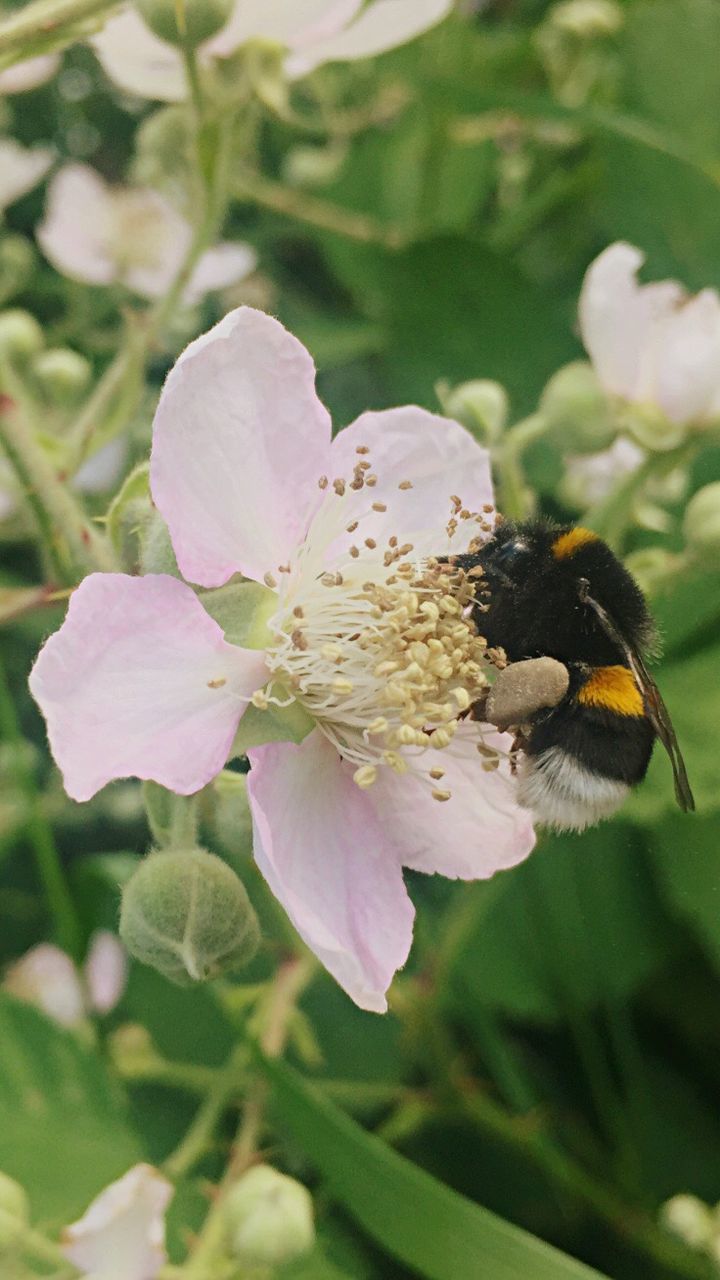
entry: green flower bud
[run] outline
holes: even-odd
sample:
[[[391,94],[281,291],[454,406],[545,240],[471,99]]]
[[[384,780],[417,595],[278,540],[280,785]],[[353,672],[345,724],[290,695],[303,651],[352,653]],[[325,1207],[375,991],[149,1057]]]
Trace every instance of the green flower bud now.
[[[692,496],[686,510],[683,525],[683,532],[687,545],[697,558],[711,566],[716,565],[720,548],[720,482],[716,482],[703,487]]]
[[[683,566],[682,558],[660,547],[647,547],[632,553],[626,559],[626,566],[638,583],[645,594],[652,595],[665,586]]]
[[[242,883],[226,863],[203,849],[197,848],[151,852],[126,885],[122,897],[120,935],[129,952],[137,959],[155,968],[170,980],[182,985],[206,980],[226,971],[241,969],[252,959],[259,945],[260,935],[257,918]]]
[[[56,348],[41,352],[34,360],[32,366],[35,376],[49,399],[58,405],[69,406],[77,402],[89,384],[92,372],[90,362],[83,356],[67,348]]]
[[[301,1184],[267,1165],[259,1165],[249,1170],[228,1193],[223,1208],[229,1253],[247,1266],[278,1266],[285,1263],[312,1249],[315,1238],[313,1204],[310,1192]]]
[[[0,353],[13,359],[25,360],[38,354],[44,346],[44,336],[40,324],[30,313],[19,309],[12,309],[0,313]]]
[[[618,417],[618,427],[628,433],[643,448],[653,452],[666,452],[676,448],[686,439],[687,429],[684,424],[673,422],[654,404],[643,404],[629,403],[623,406]]]
[[[5,234],[0,241],[0,304],[11,298],[23,288],[32,274],[35,261],[35,254],[31,243],[23,236],[16,234]]]
[[[462,424],[483,444],[493,443],[499,437],[507,420],[509,405],[507,393],[502,385],[490,380],[480,379],[461,384],[441,396],[444,412],[449,416]]]
[[[172,44],[196,46],[208,39],[226,24],[234,8],[234,0],[135,0],[135,7],[152,31],[160,38]]]
[[[23,1187],[5,1173],[0,1172],[0,1251],[12,1245],[20,1238],[30,1221],[30,1208],[28,1196]]]
[[[565,452],[594,453],[609,447],[617,433],[617,424],[614,420],[611,406],[590,364],[583,361],[575,361],[559,369],[545,386],[540,402],[540,413],[549,425],[548,437],[554,440]]]

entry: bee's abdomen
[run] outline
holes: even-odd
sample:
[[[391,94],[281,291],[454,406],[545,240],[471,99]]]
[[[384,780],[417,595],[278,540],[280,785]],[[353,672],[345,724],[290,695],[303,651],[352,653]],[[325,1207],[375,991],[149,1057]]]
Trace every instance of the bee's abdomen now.
[[[568,696],[550,713],[538,718],[533,726],[520,772],[519,801],[533,811],[538,821],[563,829],[581,829],[611,815],[622,804],[630,787],[641,781],[648,769],[655,733],[645,714],[642,697],[628,668],[618,666],[581,669],[575,673]]]

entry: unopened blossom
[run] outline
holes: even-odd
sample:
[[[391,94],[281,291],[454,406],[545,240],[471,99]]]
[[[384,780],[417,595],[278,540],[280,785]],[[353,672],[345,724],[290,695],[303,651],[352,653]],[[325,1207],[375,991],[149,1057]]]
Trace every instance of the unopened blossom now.
[[[589,267],[581,293],[579,315],[582,338],[602,387],[611,395],[639,407],[658,412],[674,424],[698,424],[720,416],[720,296],[711,288],[690,296],[675,280],[641,285],[636,276],[645,259],[641,252],[627,243],[612,244]]]
[[[59,1024],[68,1027],[79,1026],[90,1013],[106,1014],[114,1008],[123,993],[127,978],[127,954],[116,935],[106,930],[98,930],[92,936],[83,969],[79,970],[69,956],[56,945],[48,943],[38,944],[9,966],[2,981],[3,988],[18,998],[34,1005]]]
[[[37,230],[37,238],[47,258],[63,275],[90,284],[108,286],[119,282],[146,299],[164,296],[179,272],[190,247],[193,234],[190,224],[157,192],[147,188],[110,187],[91,167],[72,163],[58,172],[50,183],[45,218]],[[257,262],[253,248],[241,242],[226,242],[203,253],[186,288],[183,301],[189,305],[199,301],[205,293],[239,282],[253,270]]]
[[[184,582],[165,575],[93,574],[73,594],[63,628],[46,642],[31,676],[31,688],[46,717],[51,747],[71,797],[84,801],[111,780],[133,774],[187,795],[207,784],[224,766],[245,708],[300,709],[312,730],[301,742],[279,741],[248,749],[256,862],[302,936],[359,1005],[381,1011],[393,972],[405,962],[411,941],[413,909],[403,883],[402,866],[466,879],[483,878],[526,857],[534,841],[529,815],[517,806],[502,736],[462,717],[485,684],[485,646],[467,614],[473,583],[441,559],[490,534],[493,508],[488,454],[462,426],[413,406],[364,414],[332,440],[330,418],[315,392],[313,363],[304,348],[274,318],[242,307],[188,346],[168,377],[155,415],[151,475],[152,498],[167,524]],[[238,573],[267,587],[262,649],[229,644],[192,586],[219,589]]]
[[[25,148],[11,138],[0,138],[0,213],[35,187],[45,176],[53,162],[54,154],[52,149],[44,147]]]
[[[60,64],[60,56],[56,54],[46,54],[23,60],[4,70],[0,71],[0,96],[21,93],[38,87],[52,78],[55,74]]]
[[[122,1177],[107,1187],[91,1202],[83,1217],[63,1230],[61,1241],[62,1252],[88,1280],[153,1280],[167,1261],[165,1245],[165,1215],[173,1193],[172,1185],[154,1168],[147,1164],[137,1164]]]
[[[229,21],[217,33],[198,47],[197,54],[201,66],[227,58],[255,39],[273,43],[286,52],[284,67],[287,77],[295,80],[322,64],[335,61],[351,61],[373,56],[408,42],[441,21],[452,8],[452,0],[353,0],[237,0]],[[190,93],[180,50],[153,33],[131,5],[114,14],[91,42],[108,76],[122,89],[142,97],[166,101],[183,101]]]

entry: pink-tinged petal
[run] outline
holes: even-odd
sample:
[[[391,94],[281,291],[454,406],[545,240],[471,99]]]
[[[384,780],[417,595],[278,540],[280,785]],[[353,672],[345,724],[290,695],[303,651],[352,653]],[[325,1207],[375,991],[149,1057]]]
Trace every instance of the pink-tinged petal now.
[[[307,350],[272,317],[248,307],[240,307],[191,344],[180,357],[166,381],[155,417],[150,483],[154,499],[168,525],[181,572],[188,580],[207,587],[221,586],[237,571],[257,580],[286,561],[301,537],[307,508],[317,492],[317,480],[328,468],[331,419],[315,393],[315,369]]]
[[[35,57],[19,62],[0,72],[0,95],[8,95],[24,92],[35,88],[46,82],[54,76],[59,67],[61,60],[59,54],[49,54]]]
[[[362,11],[357,19],[343,30],[315,41],[287,60],[286,69],[291,77],[298,78],[324,63],[335,61],[350,61],[374,56],[408,42],[440,22],[451,10],[454,0],[373,0]]]
[[[62,1234],[61,1252],[83,1273],[93,1280],[153,1280],[167,1261],[165,1245],[165,1214],[173,1194],[173,1187],[158,1171],[148,1164],[138,1164],[128,1171],[122,1178],[106,1187],[91,1204],[81,1219],[67,1227]]]
[[[720,389],[720,299],[714,290],[706,289],[682,304],[660,325],[655,354],[655,382],[653,399],[671,420],[677,422],[699,421],[706,416],[715,397]]]
[[[84,966],[84,976],[91,1008],[98,1013],[106,1014],[114,1008],[120,999],[126,987],[128,972],[128,955],[118,937],[108,930],[97,930],[92,935]]]
[[[231,646],[188,586],[164,574],[135,578],[120,574],[95,574],[85,579],[72,596],[64,623],[42,648],[30,677],[30,688],[46,719],[52,753],[63,774],[66,790],[75,800],[87,800],[110,780],[131,776],[153,780],[180,794],[194,793],[214,777],[224,765],[246,700],[267,678],[262,652]]]
[[[475,725],[461,725],[450,748],[427,752],[419,762],[424,773],[431,768],[443,768],[445,777],[435,783],[409,774],[399,777],[381,769],[376,782],[367,792],[382,829],[399,852],[404,865],[418,871],[467,880],[487,878],[524,860],[534,847],[535,840],[530,813],[517,804],[515,781],[505,760],[495,772],[484,772],[476,746],[480,733]],[[512,737],[486,729],[482,740],[489,746],[508,751]],[[432,797],[433,787],[452,792],[450,799],[441,802]]]
[[[413,405],[380,412],[366,412],[334,438],[331,453],[331,476],[352,479],[353,468],[360,460],[356,447],[368,446],[366,458],[378,480],[376,486],[348,496],[348,519],[362,514],[359,531],[345,540],[349,543],[371,536],[382,546],[391,535],[412,544],[416,555],[439,555],[466,550],[470,540],[480,532],[476,522],[459,520],[456,534],[449,540],[446,530],[453,508],[450,498],[455,494],[470,512],[481,512],[484,505],[493,503],[489,453],[458,423]],[[372,511],[373,501],[386,505],[387,512]],[[409,481],[411,488],[398,488]]]
[[[63,951],[52,944],[43,943],[34,947],[8,968],[3,981],[3,988],[16,997],[34,1005],[49,1017],[63,1026],[72,1027],[82,1022],[85,1014],[83,990],[79,975],[71,958]]]
[[[109,78],[124,91],[142,98],[171,102],[184,101],[188,96],[188,87],[182,57],[178,49],[155,36],[145,24],[131,5],[108,19],[101,31],[91,38],[90,43]]]
[[[607,392],[631,399],[641,398],[648,373],[652,371],[652,357],[656,323],[672,313],[684,295],[681,286],[671,281],[643,286],[638,284],[636,277],[645,256],[633,246],[621,242],[609,246],[589,267],[583,283],[579,305],[579,321],[583,341],[601,383]]]
[[[367,798],[352,780],[353,771],[317,729],[300,744],[278,743],[250,750],[251,769],[248,785],[255,835],[255,856],[262,873],[301,936],[359,1007],[377,1012],[387,1009],[385,994],[395,971],[405,963],[411,942],[414,910],[404,887],[398,854]]]
[[[10,138],[1,138],[0,143],[0,211],[9,206],[36,186],[46,174],[56,155],[52,149],[43,147],[25,148]]]
[[[254,270],[257,264],[257,255],[252,247],[240,242],[226,242],[212,248],[202,255],[188,284],[183,299],[186,305],[192,305],[202,299],[206,293],[230,286],[242,280]]]
[[[362,5],[363,0],[299,0],[237,0],[229,22],[204,45],[204,52],[219,56],[227,56],[251,39],[261,39],[292,47],[335,34],[355,15]]]
[[[113,226],[112,197],[107,185],[93,169],[85,165],[69,164],[59,171],[50,183],[45,218],[37,229],[37,239],[45,255],[57,270],[71,278],[87,283],[105,285],[112,283],[116,275],[116,266],[112,250]]]

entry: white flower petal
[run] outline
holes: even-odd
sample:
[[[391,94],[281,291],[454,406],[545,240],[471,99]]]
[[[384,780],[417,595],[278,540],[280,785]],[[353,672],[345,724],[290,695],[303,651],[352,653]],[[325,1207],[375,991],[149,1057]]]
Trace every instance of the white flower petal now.
[[[165,1214],[173,1194],[173,1187],[158,1171],[148,1164],[138,1164],[128,1171],[122,1178],[106,1187],[91,1204],[82,1218],[65,1229],[61,1245],[63,1254],[91,1280],[153,1280],[167,1260],[165,1245]]]
[[[128,971],[128,955],[118,937],[107,929],[93,932],[84,966],[84,975],[91,1008],[98,1013],[105,1014],[111,1011],[119,1001],[126,986]]]
[[[227,287],[240,281],[250,274],[257,266],[257,255],[252,247],[241,242],[224,242],[205,252],[200,259],[187,286],[183,299],[186,305],[192,305],[201,300],[206,293]]]
[[[79,975],[71,958],[55,945],[42,943],[34,947],[8,968],[2,986],[13,995],[34,1005],[55,1021],[66,1027],[77,1026],[84,1018],[84,994]]]
[[[176,48],[155,36],[145,24],[131,5],[109,18],[100,32],[93,36],[90,42],[109,78],[124,91],[142,98],[169,102],[184,101],[188,96],[188,86],[181,54]]]
[[[300,0],[237,0],[230,21],[204,47],[204,52],[219,56],[228,56],[252,38],[273,41],[290,48],[333,35],[342,29],[361,7],[363,0]]]
[[[35,88],[51,79],[58,69],[61,60],[59,54],[47,54],[24,60],[0,72],[0,95],[5,94],[9,95],[24,92]]]
[[[62,273],[74,279],[98,285],[109,285],[117,274],[112,252],[112,236],[113,222],[111,192],[102,179],[90,166],[71,164],[61,169],[50,183],[45,218],[37,229],[37,239],[48,260]]]
[[[55,154],[52,149],[43,147],[25,148],[10,138],[0,138],[0,211],[9,206],[28,192],[40,182],[52,164]]]
[[[371,0],[354,22],[338,33],[304,46],[287,60],[286,69],[291,78],[299,78],[324,63],[335,61],[349,61],[373,56],[408,42],[440,22],[451,11],[453,0]]]

